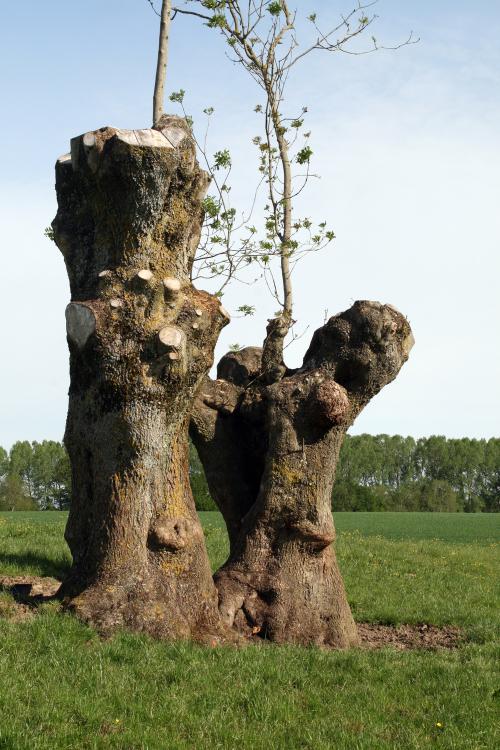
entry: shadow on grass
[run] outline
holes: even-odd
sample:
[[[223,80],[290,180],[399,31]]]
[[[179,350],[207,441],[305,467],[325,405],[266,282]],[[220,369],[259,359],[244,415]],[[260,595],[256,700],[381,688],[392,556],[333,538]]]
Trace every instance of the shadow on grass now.
[[[51,578],[35,578],[30,582],[26,581],[8,584],[4,582],[0,579],[0,592],[4,592],[10,594],[17,604],[29,609],[34,610],[40,605],[48,602],[57,600],[60,582]]]
[[[27,570],[31,571],[36,570],[38,575],[43,576],[47,576],[63,580],[68,574],[70,567],[70,562],[67,560],[57,560],[39,553],[26,551],[22,553],[12,553],[0,552],[0,568],[10,566],[15,567],[19,569],[19,575],[28,575]]]

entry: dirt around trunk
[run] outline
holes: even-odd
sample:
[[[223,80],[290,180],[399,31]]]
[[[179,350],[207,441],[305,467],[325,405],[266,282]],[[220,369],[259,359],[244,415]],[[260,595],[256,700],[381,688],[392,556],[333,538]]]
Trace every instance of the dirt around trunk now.
[[[370,650],[390,648],[400,651],[417,650],[449,650],[458,648],[464,641],[463,632],[456,626],[445,626],[439,627],[423,623],[415,625],[402,624],[397,626],[363,622],[357,624],[360,648]],[[0,618],[12,622],[23,622],[36,616],[38,605],[55,599],[61,582],[53,578],[32,576],[0,576]],[[265,643],[257,632],[239,643],[258,643],[262,645]],[[1,594],[11,595],[4,599]]]
[[[392,648],[402,651],[423,649],[428,650],[453,649],[458,648],[463,641],[463,635],[458,627],[446,626],[439,627],[427,624],[409,625],[401,625],[397,626],[368,623],[357,623],[358,631],[362,648],[369,649]]]

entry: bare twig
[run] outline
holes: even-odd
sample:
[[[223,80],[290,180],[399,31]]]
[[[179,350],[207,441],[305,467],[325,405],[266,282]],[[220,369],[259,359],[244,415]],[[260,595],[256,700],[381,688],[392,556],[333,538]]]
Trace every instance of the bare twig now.
[[[154,13],[155,13],[159,18],[161,15],[156,9],[152,0],[146,0],[146,1],[151,7]]]

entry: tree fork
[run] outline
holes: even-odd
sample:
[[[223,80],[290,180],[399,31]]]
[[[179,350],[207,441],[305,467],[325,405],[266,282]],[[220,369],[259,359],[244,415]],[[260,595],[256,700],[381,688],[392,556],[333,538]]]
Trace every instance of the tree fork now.
[[[286,373],[280,381],[268,385],[260,376],[259,349],[254,348],[228,354],[219,363],[217,381],[206,380],[196,399],[191,419],[191,433],[206,472],[209,487],[227,522],[231,545],[230,558],[216,574],[221,616],[228,625],[245,634],[256,633],[272,641],[322,645],[343,648],[357,644],[357,634],[332,545],[335,535],[331,506],[331,495],[339,452],[347,429],[373,396],[396,377],[414,344],[411,329],[403,315],[390,306],[372,302],[357,302],[347,311],[331,318],[313,337],[301,368]],[[216,466],[222,462],[236,469],[222,475]]]
[[[185,120],[163,115],[155,129],[129,131],[106,127],[71,140],[71,153],[56,162],[58,210],[53,226],[56,243],[64,256],[72,293],[66,313],[71,379],[65,441],[72,467],[72,501],[66,536],[73,558],[71,572],[59,591],[67,606],[104,633],[123,626],[164,638],[206,638],[222,632],[209,562],[188,479],[188,422],[194,394],[213,361],[214,345],[228,317],[217,298],[192,287],[189,275],[201,230],[208,177],[197,165],[195,147]]]

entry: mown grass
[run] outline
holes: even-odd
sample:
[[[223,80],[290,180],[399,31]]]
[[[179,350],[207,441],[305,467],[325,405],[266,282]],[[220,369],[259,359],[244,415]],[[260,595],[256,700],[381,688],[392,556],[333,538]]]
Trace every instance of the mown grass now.
[[[36,618],[20,624],[0,619],[0,747],[14,750],[91,749],[149,750],[209,748],[257,750],[294,749],[398,750],[432,748],[475,750],[500,746],[497,721],[500,697],[498,674],[499,644],[498,541],[494,543],[496,516],[486,516],[491,526],[447,513],[431,519],[407,517],[414,514],[345,514],[337,514],[338,556],[356,619],[383,622],[422,622],[460,625],[467,640],[459,650],[450,652],[353,651],[338,653],[293,647],[203,648],[187,644],[168,645],[125,633],[105,642],[71,617],[60,615],[54,605],[44,605]],[[63,575],[70,560],[62,541],[63,514],[6,514],[0,517],[0,574]],[[201,514],[213,567],[224,561],[228,543],[218,514]],[[467,531],[455,524],[456,518],[466,519]],[[427,539],[430,526],[437,532]]]

